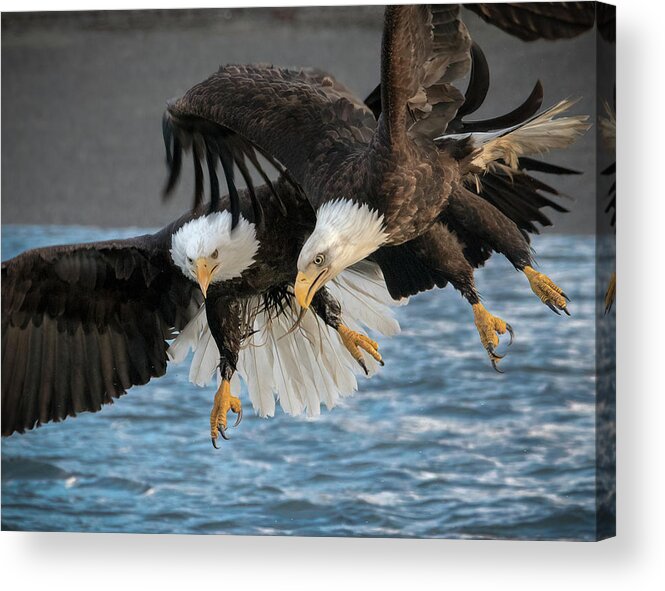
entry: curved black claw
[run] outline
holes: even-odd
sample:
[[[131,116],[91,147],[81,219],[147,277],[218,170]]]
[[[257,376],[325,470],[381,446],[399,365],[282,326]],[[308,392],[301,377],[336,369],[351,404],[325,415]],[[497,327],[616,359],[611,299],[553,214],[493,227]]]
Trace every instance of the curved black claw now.
[[[565,292],[562,291],[561,294],[564,298],[565,299],[569,302],[571,301],[570,299]]]
[[[221,437],[226,440],[230,440],[230,438],[226,433],[226,428],[220,425],[219,429]]]
[[[514,340],[514,332],[510,324],[506,323],[506,328],[510,336],[510,340],[507,346],[510,347],[512,344]]]
[[[501,355],[495,352],[495,347],[491,344],[487,345],[487,350],[491,358],[493,358],[499,360],[503,359],[505,356],[505,354]]]
[[[360,365],[363,370],[364,371],[365,375],[369,375],[369,372],[367,367],[363,359],[361,358],[357,360],[359,365]]]
[[[559,310],[550,302],[549,301],[545,303],[550,309],[558,315],[561,315]]]
[[[384,365],[385,367],[385,363],[382,359],[377,362],[383,367]]]
[[[215,449],[219,449],[219,448],[216,442],[217,441],[215,437],[211,437],[211,441],[213,446]]]
[[[493,369],[497,372],[501,374],[506,373],[498,367],[497,363],[497,359],[494,357],[490,357],[490,359]]]
[[[237,413],[238,415],[235,423],[233,426],[234,428],[238,426],[240,423],[243,417],[243,412],[241,407],[238,413]]]
[[[571,315],[567,308],[563,308],[563,312],[564,311],[566,315],[571,316]]]

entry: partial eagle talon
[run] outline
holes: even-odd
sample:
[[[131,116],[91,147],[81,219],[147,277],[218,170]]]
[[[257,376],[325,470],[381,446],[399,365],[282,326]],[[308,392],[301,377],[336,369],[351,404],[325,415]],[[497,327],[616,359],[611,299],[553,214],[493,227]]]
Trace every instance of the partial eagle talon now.
[[[507,347],[509,347],[513,344],[514,340],[514,331],[510,324],[506,323],[506,329],[510,335],[510,339],[508,344]]]
[[[488,344],[487,350],[491,358],[493,358],[498,361],[504,358],[505,354],[502,355],[495,352],[495,350],[494,346],[490,344],[489,346]]]
[[[481,343],[487,352],[493,368],[499,373],[505,373],[497,367],[498,362],[504,358],[506,354],[499,354],[495,351],[499,345],[499,336],[508,332],[510,336],[509,347],[514,339],[514,332],[511,326],[500,318],[492,315],[479,303],[473,305],[474,321],[480,337]]]
[[[219,436],[226,440],[230,439],[226,432],[227,428],[227,415],[230,410],[237,414],[237,418],[234,427],[237,427],[242,419],[242,406],[240,400],[236,397],[231,395],[229,380],[223,380],[215,396],[212,410],[210,416],[211,439],[214,447],[218,449],[216,442]]]
[[[570,317],[570,313],[567,309],[567,303],[570,299],[561,288],[556,285],[551,279],[544,274],[538,272],[529,266],[522,269],[530,284],[532,290],[540,300],[559,316],[563,310]]]
[[[361,349],[366,352],[382,366],[384,366],[383,360],[378,351],[378,343],[365,335],[352,330],[341,323],[337,330],[345,347],[367,375],[369,375],[369,371],[362,355]]]
[[[544,302],[552,311],[558,315],[561,315],[560,311],[556,308],[554,304],[548,301],[544,301]]]
[[[495,357],[491,356],[490,355],[490,359],[493,369],[497,372],[501,374],[505,373],[504,371],[499,368],[497,364],[499,362],[498,361]]]
[[[233,426],[234,428],[238,427],[238,426],[242,420],[243,416],[242,406],[237,414],[237,418]]]

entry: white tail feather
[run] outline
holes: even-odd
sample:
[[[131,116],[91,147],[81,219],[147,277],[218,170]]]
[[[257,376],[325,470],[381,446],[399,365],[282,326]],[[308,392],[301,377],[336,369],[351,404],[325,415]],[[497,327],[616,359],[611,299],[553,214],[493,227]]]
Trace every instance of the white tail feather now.
[[[274,416],[276,398],[285,412],[294,415],[305,413],[311,416],[320,414],[321,403],[330,409],[357,389],[356,375],[361,369],[342,343],[339,335],[309,312],[305,314],[297,328],[292,330],[300,311],[295,303],[283,313],[272,319],[265,311],[260,311],[254,319],[252,336],[247,339],[240,352],[237,367],[238,373],[246,383],[252,405],[259,416]],[[391,307],[408,301],[395,302],[389,295],[381,271],[377,265],[364,261],[346,270],[326,286],[341,305],[343,323],[353,330],[361,331],[367,329],[389,336],[399,333],[399,325],[393,314]],[[183,361],[190,349],[194,351],[190,372],[190,380],[200,386],[208,383],[215,373],[219,357],[218,350],[208,326],[203,305],[196,315],[171,344],[168,351],[169,357],[176,363]],[[364,356],[370,375],[378,371],[378,364],[368,356]],[[258,307],[261,301],[257,296],[252,305]]]

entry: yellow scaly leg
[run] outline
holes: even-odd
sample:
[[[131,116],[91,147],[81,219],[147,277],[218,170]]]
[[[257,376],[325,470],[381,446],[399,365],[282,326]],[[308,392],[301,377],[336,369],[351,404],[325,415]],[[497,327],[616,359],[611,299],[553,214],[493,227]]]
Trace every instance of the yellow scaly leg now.
[[[215,396],[212,410],[210,416],[210,428],[211,440],[214,447],[217,448],[217,441],[219,434],[224,439],[228,440],[230,438],[226,435],[227,423],[227,414],[230,410],[238,415],[234,427],[238,426],[242,418],[242,405],[240,399],[231,395],[230,381],[223,380],[218,389]]]
[[[487,352],[493,367],[498,373],[503,373],[497,366],[498,362],[505,356],[496,353],[496,349],[499,344],[499,335],[504,335],[507,331],[510,335],[510,341],[508,345],[512,344],[514,337],[514,333],[512,327],[502,319],[489,313],[482,304],[478,303],[472,306],[474,317],[474,321],[479,334],[481,343]]]
[[[379,363],[383,366],[384,364],[381,356],[378,351],[379,346],[377,342],[362,334],[352,330],[341,323],[337,329],[343,344],[363,369],[366,375],[369,373],[362,354],[361,349],[365,350],[369,354]]]
[[[560,314],[559,309],[569,315],[570,314],[566,307],[569,300],[568,296],[548,277],[544,274],[537,271],[530,266],[526,266],[523,270],[530,284],[532,291],[538,296],[540,300],[556,313]]]

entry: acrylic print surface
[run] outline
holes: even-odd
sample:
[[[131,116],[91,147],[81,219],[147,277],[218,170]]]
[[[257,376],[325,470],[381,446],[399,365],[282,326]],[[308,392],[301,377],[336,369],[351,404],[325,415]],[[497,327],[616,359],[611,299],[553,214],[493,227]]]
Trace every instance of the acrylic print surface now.
[[[2,524],[4,530],[272,535],[597,540],[614,535],[614,288],[615,158],[614,9],[604,4],[564,3],[3,14],[2,27]]]

